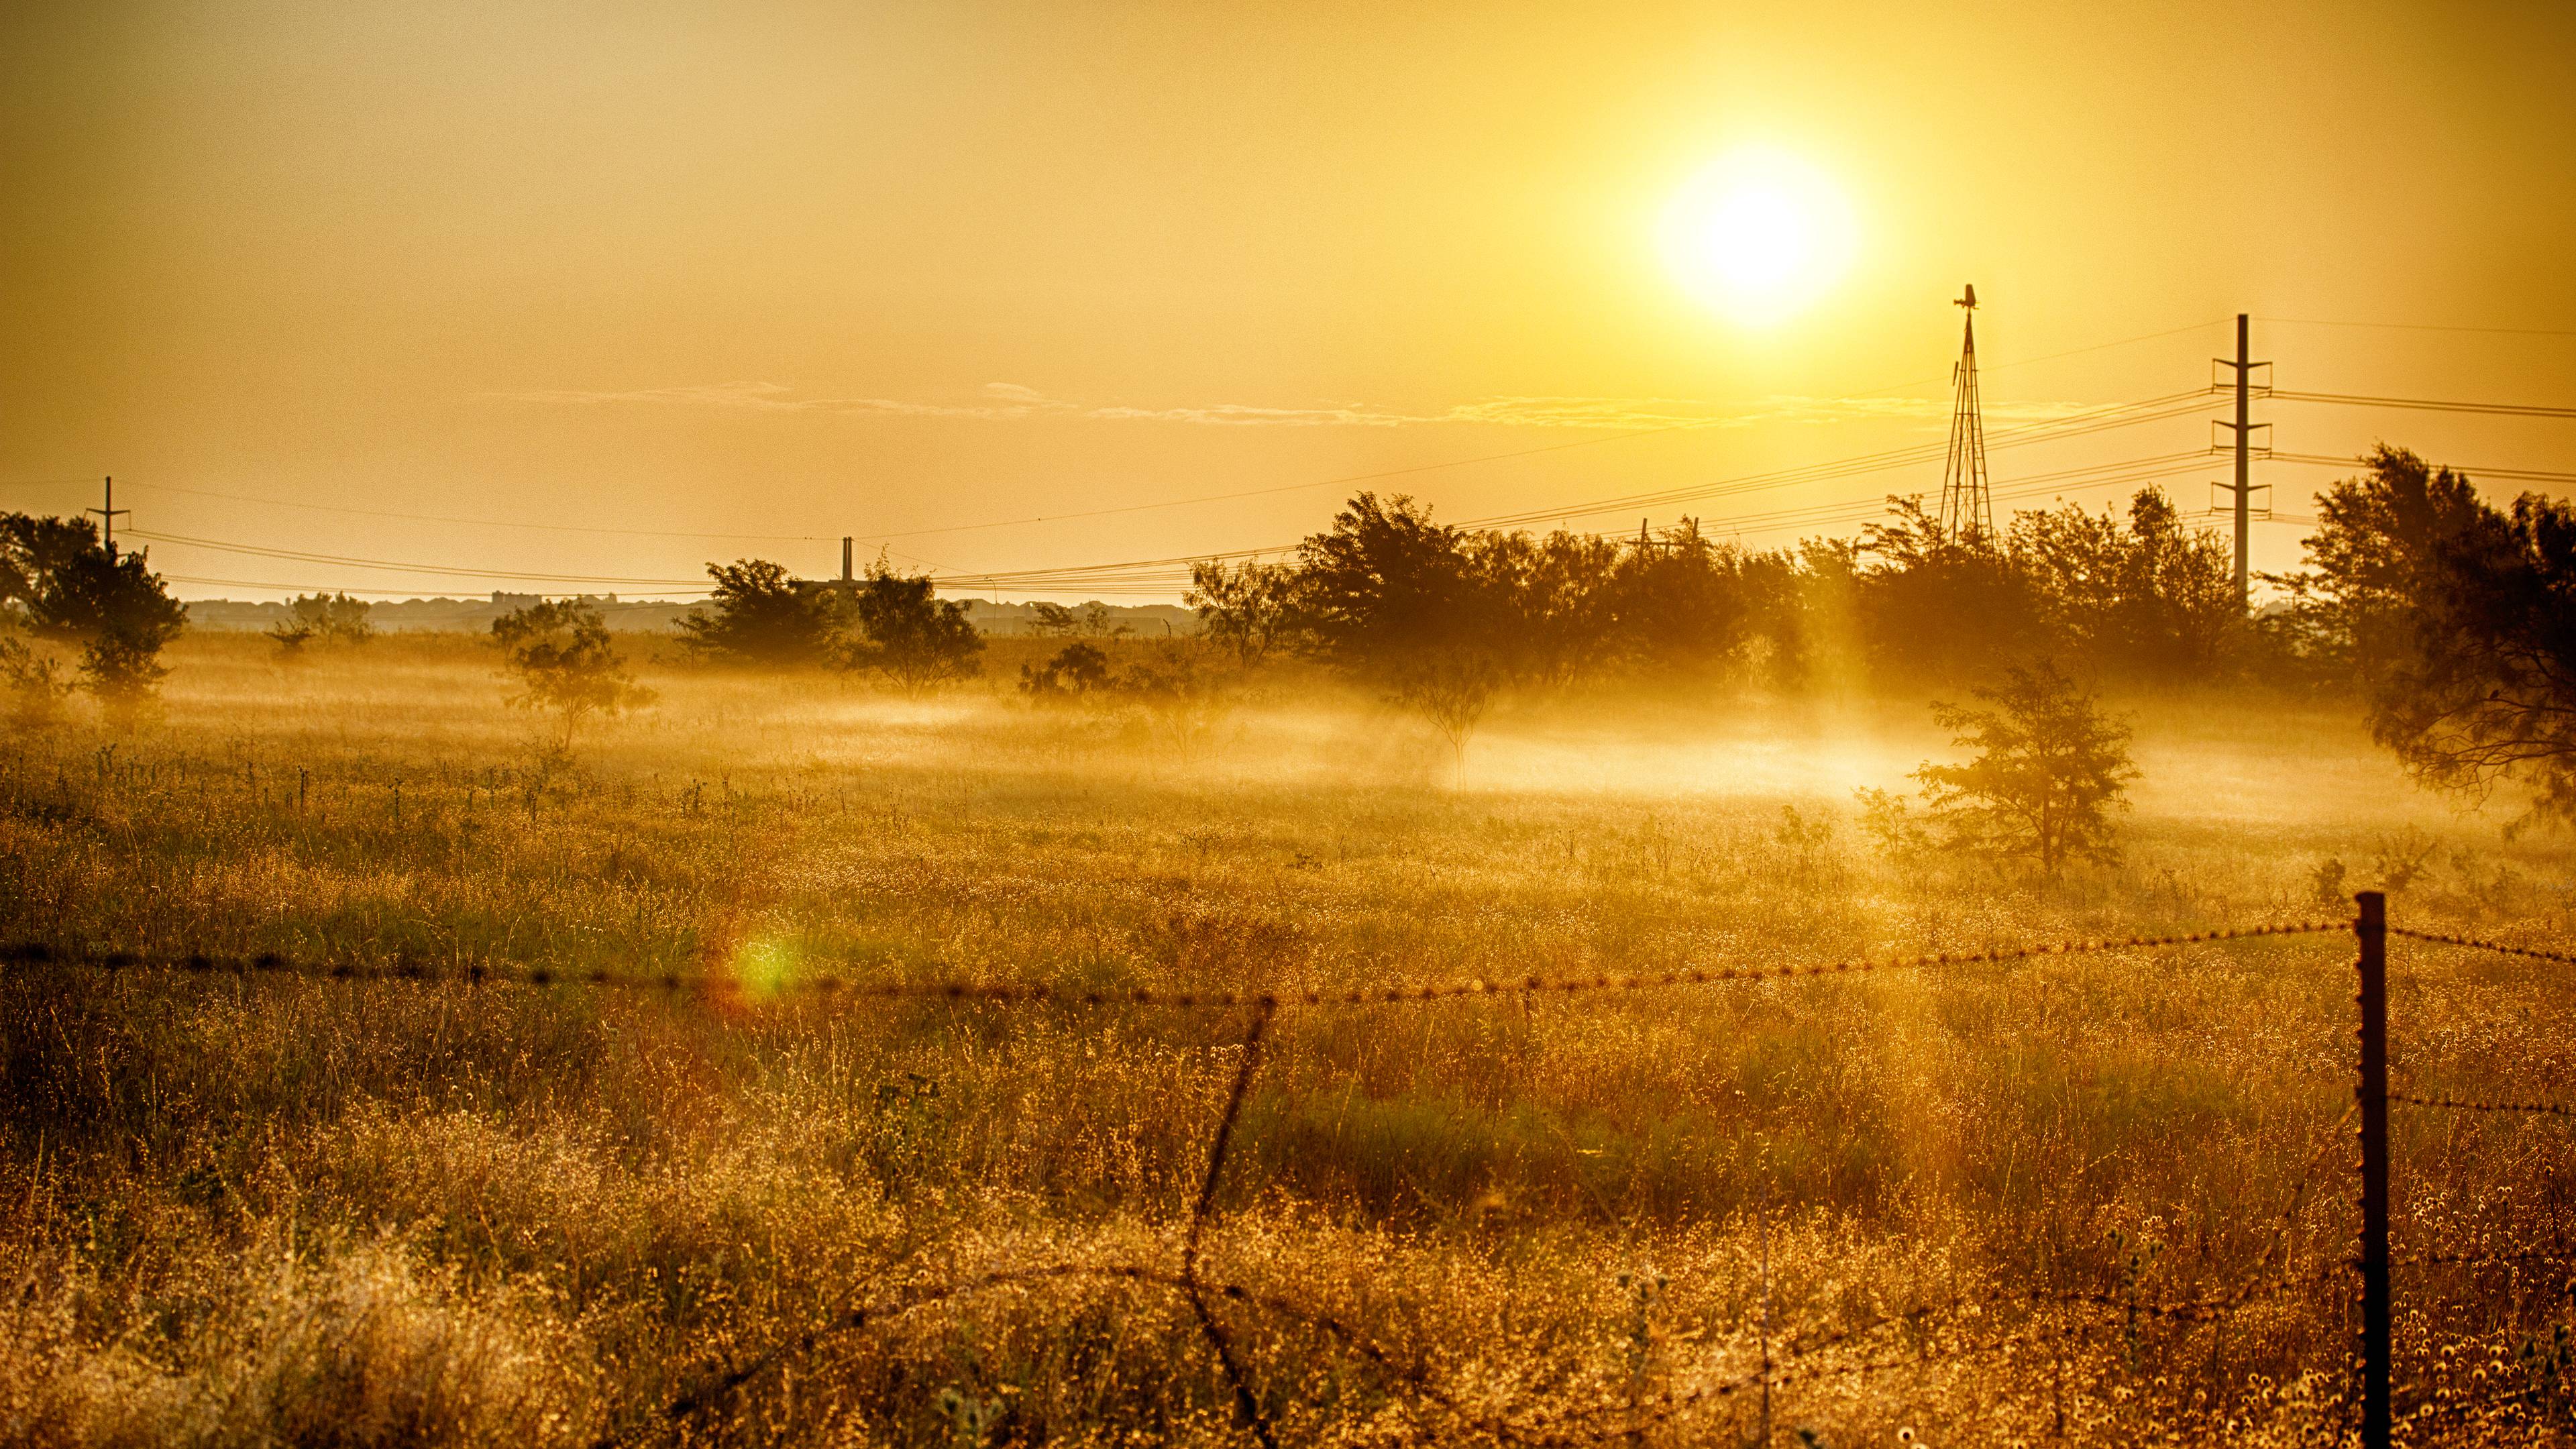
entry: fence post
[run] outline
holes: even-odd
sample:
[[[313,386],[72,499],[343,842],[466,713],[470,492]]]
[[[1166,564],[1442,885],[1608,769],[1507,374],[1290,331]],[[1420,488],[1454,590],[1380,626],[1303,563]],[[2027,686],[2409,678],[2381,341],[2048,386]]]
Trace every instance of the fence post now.
[[[2362,1277],[2362,1442],[2366,1449],[2384,1449],[2391,1443],[2391,1302],[2390,1291],[2385,922],[2385,896],[2379,891],[2358,893],[2359,1077],[2356,1094],[2361,1124],[2362,1230],[2358,1267]]]

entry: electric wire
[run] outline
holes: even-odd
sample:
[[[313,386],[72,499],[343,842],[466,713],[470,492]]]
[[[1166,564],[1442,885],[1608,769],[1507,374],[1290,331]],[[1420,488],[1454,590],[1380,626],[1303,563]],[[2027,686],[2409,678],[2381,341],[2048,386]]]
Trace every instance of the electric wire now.
[[[2576,337],[2576,329],[2522,328],[2466,325],[2383,322],[2256,316],[2251,320],[2268,324],[2368,329],[2419,331],[2550,337]]]
[[[568,583],[620,584],[653,587],[688,587],[699,584],[698,580],[556,573],[480,568],[335,555],[208,539],[129,527],[127,535],[149,541],[273,559],[465,578]]]
[[[2549,470],[2463,465],[2447,465],[2456,472],[2475,478],[2489,478],[2514,481],[2576,483],[2576,471]],[[2276,451],[2267,455],[2267,460],[2297,464],[2349,468],[2361,466],[2364,461],[2358,457]]]
[[[2386,396],[2300,391],[2274,388],[2265,390],[2261,395],[2269,400],[2446,412],[2487,416],[2515,416],[2541,418],[2576,419],[2576,407],[2532,404],[2514,404],[2440,400]]]

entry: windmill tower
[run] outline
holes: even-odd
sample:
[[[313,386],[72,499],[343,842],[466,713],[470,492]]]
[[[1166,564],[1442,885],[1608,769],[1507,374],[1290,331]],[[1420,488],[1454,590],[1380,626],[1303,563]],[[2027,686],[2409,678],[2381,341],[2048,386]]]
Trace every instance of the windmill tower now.
[[[1955,304],[1966,311],[1962,354],[1954,370],[1954,407],[1938,522],[1945,540],[1955,544],[1993,539],[1994,533],[1980,406],[1972,314],[1978,305],[1971,283]]]

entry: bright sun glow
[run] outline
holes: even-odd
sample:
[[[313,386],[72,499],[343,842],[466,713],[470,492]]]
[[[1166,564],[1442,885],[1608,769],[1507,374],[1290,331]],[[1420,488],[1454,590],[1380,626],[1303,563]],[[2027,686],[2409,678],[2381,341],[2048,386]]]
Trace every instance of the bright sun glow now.
[[[1667,207],[1660,235],[1665,259],[1685,288],[1701,301],[1738,322],[1759,325],[1781,321],[1812,304],[1837,281],[1850,264],[1857,240],[1849,203],[1828,176],[1795,158],[1769,150],[1739,152],[1693,178]]]

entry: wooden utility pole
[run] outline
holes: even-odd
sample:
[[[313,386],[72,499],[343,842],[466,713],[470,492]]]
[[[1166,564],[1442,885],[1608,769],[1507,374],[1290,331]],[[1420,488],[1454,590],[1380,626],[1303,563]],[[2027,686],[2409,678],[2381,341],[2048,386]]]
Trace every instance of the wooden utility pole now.
[[[116,555],[116,545],[114,537],[115,518],[131,511],[118,509],[113,505],[113,481],[111,475],[104,478],[104,496],[102,508],[84,510],[85,513],[101,517],[105,552],[112,561]]]
[[[2362,1442],[2366,1449],[2387,1449],[2391,1442],[2391,1314],[2389,1234],[2389,1167],[2386,1028],[2385,897],[2380,891],[2357,894],[2359,1045],[2359,1077],[2356,1094],[2360,1118],[2362,1228],[2358,1266],[2361,1276]]]

